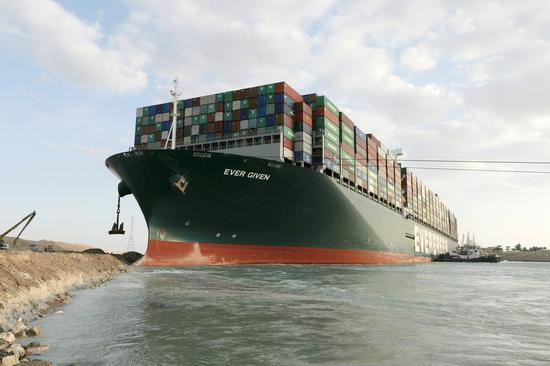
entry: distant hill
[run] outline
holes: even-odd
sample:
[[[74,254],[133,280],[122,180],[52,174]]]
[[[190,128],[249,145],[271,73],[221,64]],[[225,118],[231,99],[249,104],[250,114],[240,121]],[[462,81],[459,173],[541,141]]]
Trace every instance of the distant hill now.
[[[13,247],[13,243],[14,237],[7,237],[3,239],[6,243],[10,245],[10,250],[29,250],[30,243],[35,243],[40,251],[43,251],[46,247],[50,245],[57,251],[81,251],[92,248],[92,246],[84,244],[66,243],[66,242],[46,240],[42,239],[37,241],[35,240],[24,239],[20,238],[17,242],[16,247]]]

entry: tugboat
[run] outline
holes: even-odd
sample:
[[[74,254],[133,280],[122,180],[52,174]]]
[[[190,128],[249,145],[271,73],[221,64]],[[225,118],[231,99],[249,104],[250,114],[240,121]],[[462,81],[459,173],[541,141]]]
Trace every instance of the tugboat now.
[[[469,232],[465,241],[463,236],[460,245],[452,252],[443,254],[433,257],[433,262],[474,262],[497,263],[501,261],[500,257],[496,255],[488,255],[483,250],[475,241],[475,236],[474,234],[471,240]]]

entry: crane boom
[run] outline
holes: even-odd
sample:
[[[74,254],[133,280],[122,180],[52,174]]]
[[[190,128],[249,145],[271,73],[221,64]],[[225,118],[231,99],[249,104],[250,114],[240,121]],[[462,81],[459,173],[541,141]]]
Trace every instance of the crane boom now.
[[[12,231],[25,221],[27,221],[16,237],[13,242],[13,246],[15,246],[17,241],[22,233],[34,218],[36,215],[36,211],[34,211],[27,215],[23,218],[17,223],[5,232],[1,234],[0,235],[0,242],[2,242],[5,236],[6,236]]]

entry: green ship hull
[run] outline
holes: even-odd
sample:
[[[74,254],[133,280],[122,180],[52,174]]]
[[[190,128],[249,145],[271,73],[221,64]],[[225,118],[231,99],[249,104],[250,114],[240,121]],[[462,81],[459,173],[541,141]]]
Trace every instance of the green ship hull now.
[[[120,196],[133,194],[143,213],[149,229],[148,247],[142,265],[184,265],[262,263],[328,263],[373,264],[419,262],[431,260],[431,255],[447,252],[457,246],[455,241],[341,184],[333,178],[314,170],[264,159],[210,152],[195,152],[187,150],[137,150],[111,156],[106,161],[107,167],[120,178],[119,191]]]

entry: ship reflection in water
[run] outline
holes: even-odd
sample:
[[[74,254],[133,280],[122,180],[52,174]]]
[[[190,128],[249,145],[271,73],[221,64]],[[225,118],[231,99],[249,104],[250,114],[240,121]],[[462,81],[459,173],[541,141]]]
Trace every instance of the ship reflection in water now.
[[[357,365],[462,365],[507,364],[538,365],[550,360],[550,308],[548,304],[548,284],[550,280],[550,266],[541,263],[459,264],[434,263],[417,265],[381,266],[222,266],[175,268],[136,268],[98,289],[80,291],[62,314],[54,314],[40,321],[44,333],[37,340],[52,347],[46,358],[58,364],[129,365],[229,364],[234,365],[315,365],[320,364]]]

